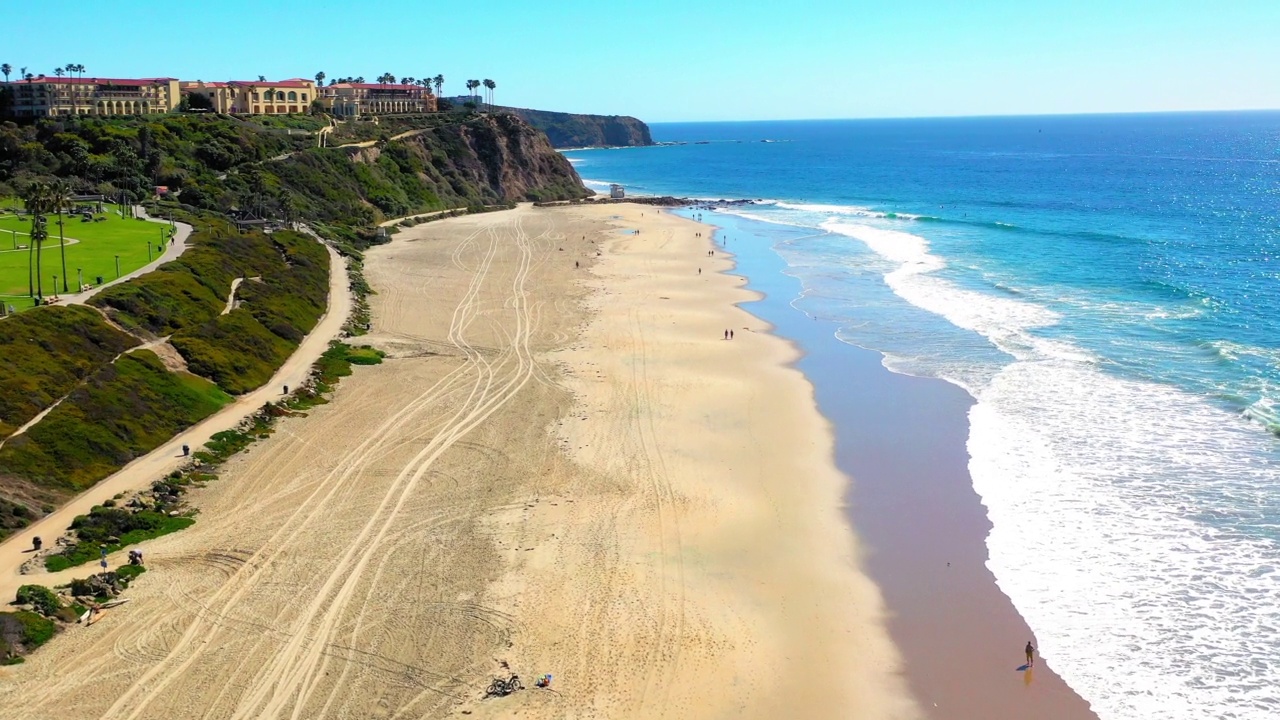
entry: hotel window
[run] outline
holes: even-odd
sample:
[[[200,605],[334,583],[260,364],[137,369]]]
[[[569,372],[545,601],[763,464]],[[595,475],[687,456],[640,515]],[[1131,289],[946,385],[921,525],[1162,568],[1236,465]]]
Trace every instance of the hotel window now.
[[[286,98],[290,101],[297,101],[297,93],[294,91],[289,91]]]
[[[306,101],[307,103],[307,95],[305,92],[301,94],[301,101],[305,103]]]

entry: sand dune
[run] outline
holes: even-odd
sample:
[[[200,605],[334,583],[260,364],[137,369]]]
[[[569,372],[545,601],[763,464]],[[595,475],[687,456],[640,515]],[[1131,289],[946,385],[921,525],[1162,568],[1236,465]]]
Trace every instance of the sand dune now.
[[[831,440],[801,375],[785,366],[794,352],[733,303],[747,298],[735,278],[711,272],[728,261],[708,258],[701,227],[651,208],[616,206],[497,213],[420,225],[368,254],[365,272],[375,289],[372,343],[391,353],[387,361],[344,380],[331,404],[280,424],[276,435],[229,464],[222,479],[192,496],[202,513],[195,527],[148,544],[149,570],[129,591],[133,601],[90,628],[75,628],[0,679],[0,718],[260,718],[502,716],[547,717],[913,717],[885,631],[876,589],[858,572],[855,540],[838,515],[844,480],[831,466]],[[556,677],[551,687],[483,701],[489,679],[505,672]]]

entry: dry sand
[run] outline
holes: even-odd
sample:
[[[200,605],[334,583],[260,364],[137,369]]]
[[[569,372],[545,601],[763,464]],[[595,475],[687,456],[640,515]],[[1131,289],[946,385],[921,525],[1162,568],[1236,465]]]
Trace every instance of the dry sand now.
[[[365,272],[375,288],[372,344],[391,352],[387,361],[344,380],[331,404],[280,424],[275,435],[228,464],[221,480],[192,495],[203,515],[193,528],[146,544],[149,571],[128,592],[133,601],[89,628],[76,627],[0,677],[0,718],[262,718],[495,716],[584,717],[916,718],[883,624],[879,593],[858,569],[858,549],[839,511],[846,480],[833,467],[831,437],[789,347],[734,304],[750,297],[738,278],[720,274],[703,227],[644,206],[501,212],[426,224],[369,253]],[[482,701],[485,685],[508,668],[526,679],[552,672],[553,686]]]

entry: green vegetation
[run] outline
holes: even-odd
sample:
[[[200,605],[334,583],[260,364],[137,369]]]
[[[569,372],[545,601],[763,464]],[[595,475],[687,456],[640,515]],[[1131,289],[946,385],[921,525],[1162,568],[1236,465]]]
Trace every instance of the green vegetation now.
[[[115,571],[116,575],[124,582],[130,582],[138,576],[146,572],[145,566],[139,565],[124,565],[119,567]]]
[[[261,386],[292,352],[323,314],[327,303],[329,257],[325,249],[307,236],[290,232],[240,234],[222,224],[211,224],[193,235],[194,246],[179,259],[133,281],[106,290],[91,301],[125,326],[158,335],[171,335],[170,341],[187,360],[190,371],[213,380],[228,392],[240,394]],[[237,292],[239,307],[223,315],[233,278],[253,278],[242,283]]]
[[[59,553],[47,556],[45,560],[46,569],[52,573],[100,559],[103,547],[109,553],[117,551],[127,546],[174,532],[190,526],[195,522],[194,518],[183,516],[170,516],[164,513],[151,510],[141,510],[134,512],[127,509],[96,506],[86,515],[78,516],[71,525],[76,537],[76,543]]]
[[[25,527],[34,519],[35,513],[25,505],[0,498],[0,538],[4,537],[13,531]]]
[[[151,258],[161,255],[168,240],[170,229],[167,225],[119,217],[116,206],[108,206],[108,211],[94,216],[96,221],[84,221],[78,216],[64,215],[62,232],[67,240],[65,250],[70,292],[78,292],[78,279],[82,276],[86,283],[95,284],[98,276],[109,282],[117,277],[115,257],[119,256],[120,274],[126,274],[148,263]],[[0,296],[28,297],[31,218],[0,213]],[[58,218],[56,214],[48,216],[49,237],[42,245],[42,272],[46,295],[59,294],[62,284],[60,278],[55,291],[51,291],[54,273],[61,277],[60,246]],[[31,303],[10,301],[17,308],[29,307]]]
[[[96,311],[83,306],[42,307],[0,322],[0,438],[6,437],[62,397],[120,353],[138,344],[137,340],[109,326]]]
[[[168,371],[154,352],[137,350],[100,369],[44,418],[25,433],[9,440],[0,451],[0,477],[11,475],[67,494],[85,489],[138,456],[143,455],[229,402],[231,398],[213,383],[193,375]]]
[[[28,584],[20,587],[16,594],[16,604],[31,604],[36,611],[47,617],[53,616],[62,606],[60,599],[53,591],[41,585]]]
[[[49,641],[57,631],[57,625],[52,621],[36,613],[27,611],[0,613],[0,655],[4,655],[4,664],[15,664],[22,661],[21,655],[32,651]]]

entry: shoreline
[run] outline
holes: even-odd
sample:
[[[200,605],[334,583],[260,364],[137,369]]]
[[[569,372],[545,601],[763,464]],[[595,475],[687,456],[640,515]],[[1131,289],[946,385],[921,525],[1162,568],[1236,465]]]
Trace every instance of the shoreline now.
[[[891,635],[905,661],[905,673],[915,697],[928,716],[937,720],[983,720],[994,717],[1013,717],[1033,707],[1037,717],[1049,720],[1097,720],[1089,705],[1038,656],[1032,673],[1022,672],[1021,644],[1035,637],[987,568],[986,536],[991,526],[968,472],[968,411],[975,401],[966,391],[943,380],[895,373],[884,366],[880,352],[847,344],[834,337],[839,324],[806,316],[789,305],[801,290],[799,280],[784,273],[785,263],[767,241],[740,240],[737,233],[727,249],[747,247],[747,253],[735,253],[736,267],[761,298],[744,304],[744,309],[772,325],[776,334],[794,344],[802,354],[794,363],[815,389],[815,404],[835,430],[835,462],[850,479],[846,517],[865,546],[864,565],[885,598]]]

